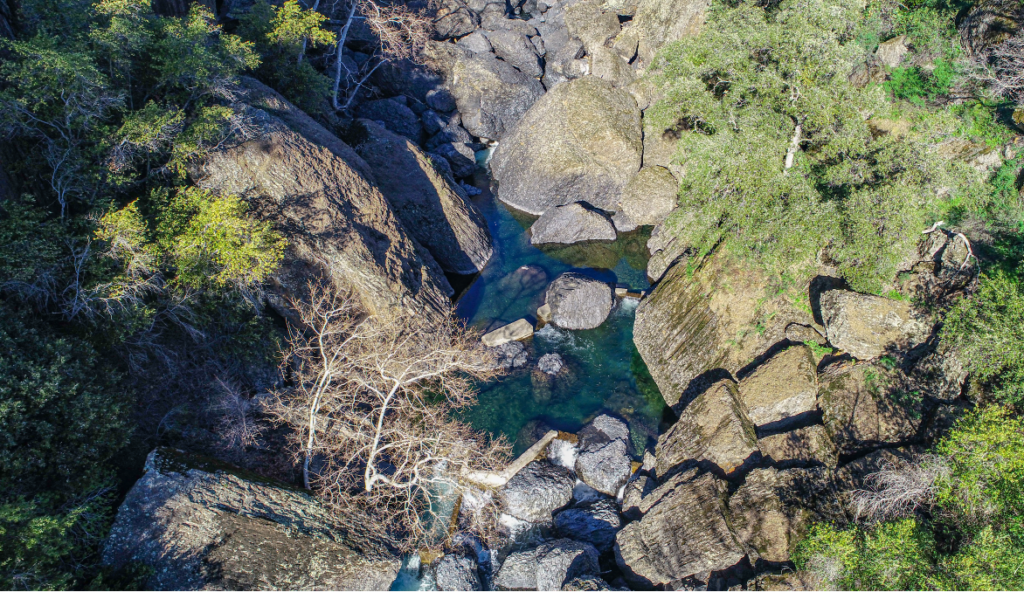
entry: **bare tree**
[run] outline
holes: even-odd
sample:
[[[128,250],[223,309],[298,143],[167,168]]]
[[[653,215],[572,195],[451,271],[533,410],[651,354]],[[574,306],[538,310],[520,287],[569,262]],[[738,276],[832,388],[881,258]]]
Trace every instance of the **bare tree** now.
[[[371,75],[385,63],[403,59],[417,59],[430,36],[431,23],[428,17],[412,10],[402,4],[393,4],[371,0],[348,0],[347,12],[340,32],[338,36],[332,102],[334,109],[347,109]],[[343,62],[344,45],[353,22],[358,19],[363,20],[378,40],[374,53],[363,65],[354,69]]]
[[[1024,30],[974,57],[967,73],[968,78],[989,88],[995,95],[1007,98],[1019,105],[1024,105]]]
[[[311,282],[307,299],[291,302],[303,327],[293,329],[291,340],[295,388],[279,393],[274,413],[299,434],[305,484],[340,512],[356,506],[372,514],[382,535],[400,533],[406,546],[447,534],[447,525],[440,520],[448,511],[441,507],[475,488],[466,475],[491,470],[508,457],[504,441],[494,441],[454,418],[452,413],[475,402],[474,381],[485,380],[495,375],[493,359],[476,335],[451,316],[431,327],[412,316],[367,316],[355,304],[352,298]]]
[[[943,458],[935,455],[924,455],[912,462],[900,460],[885,463],[881,469],[867,477],[868,490],[857,490],[853,496],[854,509],[857,516],[863,516],[873,519],[887,519],[907,515],[933,498],[937,480],[950,474],[950,469]]]

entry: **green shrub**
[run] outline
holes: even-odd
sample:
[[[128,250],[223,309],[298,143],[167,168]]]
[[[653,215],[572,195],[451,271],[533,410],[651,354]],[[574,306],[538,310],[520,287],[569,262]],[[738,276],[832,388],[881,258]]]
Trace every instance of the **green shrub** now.
[[[935,68],[929,72],[918,66],[900,67],[894,68],[891,73],[891,79],[884,83],[884,87],[892,93],[895,98],[907,100],[918,105],[924,105],[926,101],[933,101],[940,96],[947,95],[957,74],[953,64],[945,60],[938,60],[935,64]]]

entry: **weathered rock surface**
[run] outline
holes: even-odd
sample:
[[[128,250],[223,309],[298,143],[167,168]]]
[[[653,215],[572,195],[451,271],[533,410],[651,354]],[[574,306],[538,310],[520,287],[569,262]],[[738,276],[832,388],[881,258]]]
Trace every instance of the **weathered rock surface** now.
[[[616,496],[619,490],[628,480],[631,474],[631,459],[628,452],[629,442],[629,430],[625,423],[609,415],[601,415],[579,432],[580,448],[575,465],[577,475],[582,481],[595,490],[610,496]]]
[[[908,396],[901,392],[888,392],[889,372],[884,368],[867,364],[854,364],[837,362],[825,370],[820,379],[821,383],[818,404],[822,412],[825,428],[841,453],[852,454],[884,444],[898,443],[913,439],[919,430],[924,412],[921,399],[897,400],[893,396]]]
[[[459,37],[472,33],[477,26],[479,21],[478,16],[461,0],[443,0],[438,3],[438,8],[433,23],[433,29],[440,39],[445,39]]]
[[[582,200],[605,211],[614,211],[623,188],[640,168],[642,151],[640,112],[628,91],[615,88],[607,81],[588,76],[557,85],[535,103],[495,151],[491,164],[492,173],[499,184],[498,198],[516,208],[535,215],[542,214],[552,207]]]
[[[356,150],[371,167],[381,190],[406,228],[426,248],[445,271],[458,274],[473,274],[483,269],[493,253],[492,241],[486,222],[460,186],[449,176],[440,173],[414,143],[385,129],[375,122],[358,119],[350,132]]]
[[[814,425],[761,438],[757,442],[764,457],[769,458],[776,463],[783,466],[796,463],[820,463],[829,468],[835,468],[838,462],[838,454],[835,446],[829,437],[824,427],[820,425]]]
[[[625,59],[617,53],[614,49],[602,46],[592,48],[589,52],[589,74],[607,81],[617,88],[626,88],[635,81],[635,74],[632,68]]]
[[[757,440],[754,427],[739,396],[735,383],[727,378],[716,383],[686,406],[676,423],[658,439],[656,457],[656,468],[659,476],[667,475],[670,470],[686,461],[711,461],[727,474],[737,469],[754,453],[758,451]]]
[[[582,241],[599,240],[614,240],[616,236],[615,228],[610,220],[602,213],[578,203],[574,203],[566,205],[553,207],[547,210],[531,227],[531,245],[555,243],[570,244]]]
[[[871,359],[883,355],[889,347],[907,350],[925,341],[931,333],[931,324],[921,317],[909,302],[892,300],[876,296],[844,290],[830,290],[821,294],[820,301],[821,313],[829,342],[838,349],[845,351],[859,359]]]
[[[483,590],[478,571],[478,565],[476,559],[468,555],[452,554],[446,554],[438,563],[435,569],[435,577],[438,590],[446,591],[476,591]]]
[[[571,500],[574,481],[569,470],[546,462],[535,461],[528,465],[509,480],[499,491],[499,497],[505,512],[519,519],[537,523],[550,521],[554,512],[566,506]]]
[[[907,39],[907,35],[900,35],[892,39],[886,41],[879,44],[875,55],[879,62],[890,68],[895,68],[901,63],[904,57],[908,53],[909,49],[906,43]]]
[[[401,559],[389,553],[383,543],[362,532],[359,517],[349,515],[343,522],[307,493],[247,474],[217,461],[192,457],[171,449],[157,449],[148,456],[143,477],[132,487],[118,511],[103,553],[103,563],[118,568],[134,561],[154,568],[144,587],[151,590],[244,589],[309,589],[313,588],[387,590],[397,574]]]
[[[602,47],[619,34],[621,27],[616,13],[602,10],[599,2],[595,0],[582,0],[566,6],[564,13],[564,20],[569,35],[581,40],[589,54],[596,48]]]
[[[552,375],[556,375],[564,368],[564,362],[561,356],[556,353],[550,353],[542,356],[538,361],[538,369],[547,374]]]
[[[535,47],[527,36],[520,32],[504,29],[495,31],[489,31],[485,34],[496,55],[515,67],[522,72],[532,77],[540,77],[543,73]]]
[[[462,125],[474,136],[495,140],[502,139],[516,124],[539,97],[544,94],[544,89],[540,82],[491,54],[478,54],[456,47],[439,47],[435,43],[436,64],[446,75],[447,87],[455,99],[462,118]]]
[[[505,370],[523,367],[528,361],[529,357],[526,351],[525,345],[519,341],[509,341],[494,348],[497,361],[497,367]]]
[[[395,98],[389,98],[364,102],[355,110],[358,117],[382,123],[388,130],[406,137],[415,142],[420,142],[422,134],[422,126],[419,117],[405,104]]]
[[[612,550],[615,540],[615,536],[622,525],[618,506],[613,499],[602,499],[578,505],[560,512],[555,517],[554,524],[560,535],[564,537],[590,543],[601,553]]]
[[[613,590],[607,582],[598,576],[591,575],[589,576],[582,576],[574,578],[563,586],[561,589],[563,592],[567,591],[582,592],[593,592]]]
[[[679,182],[668,169],[660,166],[645,166],[627,183],[620,200],[619,210],[636,226],[652,226],[662,223],[676,207]]]
[[[776,354],[754,369],[752,373],[739,382],[739,392],[751,421],[758,426],[784,421],[815,409],[817,394],[816,367],[812,353],[808,347],[803,345],[791,347]]]
[[[777,470],[769,468],[752,470],[745,478],[744,484],[730,497],[728,505],[728,518],[736,537],[744,544],[756,550],[762,559],[772,562],[787,562],[795,546],[804,536],[813,522],[846,518],[837,502],[831,475],[825,468]]]
[[[568,539],[557,539],[533,549],[510,554],[505,560],[495,577],[494,584],[499,590],[559,590],[566,584],[578,577],[600,573],[597,550],[590,544]]]
[[[699,573],[718,570],[733,566],[745,555],[744,549],[729,528],[724,515],[726,485],[711,474],[693,469],[676,475],[643,498],[638,509],[644,515],[641,519],[625,526],[616,537],[616,561],[627,577],[640,585],[662,585]]]
[[[417,253],[418,247],[376,185],[371,168],[355,151],[265,85],[248,78],[242,80],[249,93],[247,99],[254,117],[262,124],[262,133],[252,140],[211,152],[190,171],[198,186],[222,193],[242,195],[253,199],[262,216],[275,222],[291,246],[281,270],[287,271],[295,260],[316,267],[323,264],[332,280],[341,287],[354,290],[368,311],[387,315],[407,309],[429,315],[448,308],[451,287],[428,252]],[[293,293],[301,291],[309,277],[305,275],[290,276],[278,273],[275,290]]]
[[[527,319],[521,319],[487,333],[481,339],[484,344],[490,347],[497,347],[508,342],[528,338],[533,334],[534,330],[533,326]]]
[[[613,291],[610,285],[574,272],[565,272],[554,280],[548,288],[545,295],[545,302],[550,308],[551,322],[561,328],[575,330],[592,329],[601,325],[608,316],[614,303]]]
[[[638,0],[636,14],[633,21],[639,37],[638,55],[645,65],[649,65],[657,51],[666,44],[688,37],[696,36],[704,24],[710,4],[710,0]]]

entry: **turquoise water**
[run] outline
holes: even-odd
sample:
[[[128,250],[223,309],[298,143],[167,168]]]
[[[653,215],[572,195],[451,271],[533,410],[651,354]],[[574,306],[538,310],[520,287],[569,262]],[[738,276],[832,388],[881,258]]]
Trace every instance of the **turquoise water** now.
[[[598,413],[608,410],[628,421],[637,455],[656,438],[665,405],[634,345],[632,335],[636,299],[619,300],[607,321],[595,330],[566,331],[547,324],[525,343],[531,361],[524,367],[480,388],[479,403],[463,415],[474,427],[510,438],[518,453],[532,442],[531,434],[554,428],[574,432]],[[544,292],[552,280],[565,271],[576,271],[601,280],[639,291],[649,286],[646,275],[648,231],[639,231],[622,235],[613,243],[592,243],[562,247],[538,248],[531,245],[526,231],[536,218],[511,210],[492,196],[488,175],[481,169],[474,183],[484,194],[472,198],[487,220],[496,245],[493,259],[458,299],[457,312],[472,326],[487,331],[524,317],[536,322],[535,311],[543,302]],[[538,357],[553,352],[561,355],[569,367],[554,378],[535,370]]]

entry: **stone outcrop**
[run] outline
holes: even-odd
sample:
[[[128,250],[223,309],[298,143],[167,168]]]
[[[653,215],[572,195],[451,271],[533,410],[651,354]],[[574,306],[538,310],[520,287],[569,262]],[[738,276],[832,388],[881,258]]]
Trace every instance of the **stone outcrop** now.
[[[563,586],[579,576],[596,575],[600,573],[597,550],[590,544],[568,539],[557,539],[534,548],[509,554],[493,580],[496,587],[503,590],[561,590]]]
[[[754,427],[739,396],[735,383],[728,379],[723,379],[713,385],[686,406],[676,423],[659,438],[656,453],[656,468],[659,476],[664,476],[675,467],[687,461],[710,461],[727,474],[736,470],[753,454],[758,451],[757,440]]]
[[[558,243],[562,244],[570,244],[583,241],[602,240],[616,240],[616,231],[611,221],[602,213],[579,203],[574,203],[566,205],[553,207],[547,210],[531,227],[531,245]]]
[[[761,559],[771,562],[790,561],[790,554],[814,521],[845,520],[845,516],[838,504],[830,473],[825,468],[777,470],[769,468],[752,470],[746,477],[744,483],[729,499],[728,508],[729,522],[737,538],[745,545],[755,550]]]
[[[495,54],[501,59],[517,68],[520,72],[539,79],[543,74],[536,48],[527,36],[521,32],[504,29],[494,31],[488,31],[484,33]]]
[[[659,166],[644,166],[627,184],[620,199],[619,209],[629,220],[633,226],[652,226],[662,223],[676,207],[679,182],[667,168]]]
[[[615,536],[622,524],[617,503],[611,499],[601,499],[578,505],[560,512],[555,516],[554,523],[557,530],[561,536],[589,543],[593,545],[601,554],[611,550],[615,541]]]
[[[323,265],[330,277],[338,286],[354,290],[368,311],[385,315],[408,310],[430,315],[447,309],[451,288],[435,261],[415,243],[377,186],[371,168],[355,151],[268,87],[252,79],[242,79],[247,91],[248,115],[262,126],[261,132],[256,138],[211,152],[190,171],[198,186],[221,193],[242,195],[253,200],[262,217],[272,220],[290,244],[274,290],[295,294],[304,288],[308,273],[288,274],[295,262],[315,267]]]
[[[608,415],[601,415],[580,431],[580,448],[575,465],[577,476],[586,484],[597,491],[610,496],[616,496],[619,490],[628,480],[631,474],[631,460],[628,452],[629,430],[625,423]]]
[[[663,585],[695,574],[723,569],[733,566],[743,558],[745,550],[729,528],[724,515],[726,487],[724,483],[709,473],[693,469],[678,474],[643,498],[638,508],[642,518],[625,526],[616,537],[616,561],[627,577],[642,586]]]
[[[871,295],[844,290],[829,290],[820,295],[821,314],[829,341],[834,347],[847,352],[856,358],[865,360],[882,356],[890,347],[905,351],[925,341],[931,333],[931,324],[919,314],[909,302],[893,300]]]
[[[515,208],[536,215],[542,214],[552,207],[582,200],[605,211],[615,211],[620,194],[632,176],[640,169],[642,150],[640,112],[632,95],[606,81],[589,76],[558,85],[537,101],[496,149],[491,164],[492,173],[499,183],[498,198]]]
[[[569,470],[546,462],[536,461],[531,463],[517,473],[499,490],[498,496],[506,513],[518,519],[536,523],[547,522],[552,519],[552,513],[566,506],[571,501],[574,481]]]
[[[750,419],[757,426],[782,422],[815,409],[817,394],[816,367],[812,353],[808,347],[802,345],[788,348],[776,354],[755,368],[753,372],[739,382],[739,392]]]
[[[636,14],[633,21],[639,37],[638,56],[645,65],[649,65],[660,48],[669,43],[688,37],[696,36],[705,22],[710,4],[710,0],[638,0]]]
[[[144,586],[149,590],[246,589],[341,589],[388,590],[398,571],[401,559],[387,551],[387,546],[360,530],[365,519],[350,515],[343,520],[304,492],[254,476],[214,460],[193,457],[172,449],[157,449],[148,456],[143,477],[132,487],[118,511],[103,553],[103,563],[118,568],[134,562],[153,568]]]
[[[575,330],[592,329],[601,325],[609,315],[614,301],[613,292],[610,285],[574,272],[567,272],[562,274],[551,283],[545,294],[545,303],[550,309],[550,318],[552,323],[561,328]]]
[[[356,150],[372,169],[380,189],[405,227],[431,254],[444,271],[459,274],[473,274],[483,269],[493,253],[492,241],[486,222],[460,186],[450,176],[439,171],[413,142],[382,127],[378,123],[360,119],[353,126],[349,134]]]
[[[838,453],[834,444],[828,436],[826,429],[820,425],[814,425],[764,437],[758,440],[758,446],[763,456],[781,466],[797,464],[819,463],[829,468],[835,468],[838,463]]]

